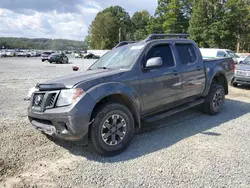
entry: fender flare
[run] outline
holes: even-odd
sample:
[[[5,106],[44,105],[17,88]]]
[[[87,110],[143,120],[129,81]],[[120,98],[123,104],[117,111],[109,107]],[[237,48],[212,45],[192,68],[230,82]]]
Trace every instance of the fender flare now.
[[[133,107],[137,122],[138,122],[138,128],[141,128],[140,116],[141,108],[141,101],[140,101],[138,93],[131,87],[123,83],[115,82],[107,82],[109,83],[105,83],[99,84],[87,90],[86,93],[95,101],[94,105],[90,106],[89,105],[90,109],[92,115],[92,113],[97,103],[101,101],[103,99],[109,96],[119,94],[126,97],[129,100]],[[90,119],[89,121],[91,122],[92,120]],[[91,119],[91,115],[90,115],[90,116]]]
[[[204,92],[203,96],[207,96],[208,92],[209,93],[212,83],[213,80],[216,75],[219,74],[223,75],[225,79],[226,83],[226,85],[228,85],[228,81],[226,76],[224,72],[221,68],[217,67],[216,68],[209,71],[208,70],[207,77],[208,77],[207,86]],[[226,91],[228,88],[225,88]]]

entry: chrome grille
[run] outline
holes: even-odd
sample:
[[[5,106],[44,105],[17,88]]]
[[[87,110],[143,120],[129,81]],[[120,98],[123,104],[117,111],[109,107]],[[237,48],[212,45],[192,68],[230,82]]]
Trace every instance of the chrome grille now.
[[[46,109],[50,108],[54,108],[54,106],[56,101],[57,95],[59,93],[49,93],[47,97],[46,102],[45,108],[48,108]]]
[[[49,106],[53,106],[55,101],[56,95],[56,93],[53,93],[50,98],[49,105]]]
[[[59,91],[46,91],[44,92],[40,92],[34,93],[32,104],[35,110],[40,111],[45,111],[43,110],[54,108],[57,98]]]
[[[250,70],[236,70],[236,76],[250,77]]]
[[[41,107],[42,103],[44,99],[44,95],[46,94],[37,93],[39,94],[34,94],[33,102],[33,106],[37,107]]]

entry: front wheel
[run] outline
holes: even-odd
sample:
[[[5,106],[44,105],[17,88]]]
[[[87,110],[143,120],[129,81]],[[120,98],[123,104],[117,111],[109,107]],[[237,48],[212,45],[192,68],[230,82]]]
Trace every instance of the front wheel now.
[[[216,115],[221,109],[224,103],[225,99],[225,90],[223,86],[221,85],[216,84],[212,84],[209,92],[205,99],[204,106],[204,112],[209,114],[212,115]]]
[[[90,128],[90,141],[89,146],[92,151],[101,155],[106,156],[113,156],[118,154],[122,152],[128,146],[134,135],[134,120],[132,114],[126,106],[116,103],[109,103],[100,108],[95,115],[94,120]]]

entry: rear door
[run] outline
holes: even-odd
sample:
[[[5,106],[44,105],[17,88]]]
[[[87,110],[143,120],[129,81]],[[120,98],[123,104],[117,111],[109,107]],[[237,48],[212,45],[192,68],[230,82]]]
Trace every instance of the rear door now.
[[[204,63],[201,56],[195,51],[200,50],[194,44],[185,42],[181,43],[181,42],[175,44],[177,55],[178,58],[181,66],[182,82],[182,91],[181,98],[183,99],[191,97],[201,96],[205,88],[205,76]]]
[[[179,94],[182,92],[181,87],[181,76],[177,70],[178,70],[172,50],[172,44],[164,43],[154,45],[146,52],[142,67],[145,67],[147,60],[154,57],[161,57],[163,61],[163,65],[159,67],[152,69],[146,70],[143,68],[140,71],[139,79],[140,81],[141,92],[145,114],[146,113],[160,110],[167,107],[170,107],[170,103],[173,103],[179,100]]]

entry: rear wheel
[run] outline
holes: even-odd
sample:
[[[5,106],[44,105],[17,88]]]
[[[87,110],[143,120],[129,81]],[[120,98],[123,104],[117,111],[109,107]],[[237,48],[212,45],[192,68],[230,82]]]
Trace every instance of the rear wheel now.
[[[94,120],[90,128],[90,141],[89,146],[92,151],[101,155],[106,156],[113,156],[118,154],[122,152],[128,146],[134,135],[134,120],[132,114],[126,106],[116,103],[109,103],[100,108],[99,109],[94,118]]]
[[[225,99],[225,90],[223,86],[221,85],[216,84],[212,84],[212,85],[208,94],[206,98],[205,97],[204,108],[204,112],[209,114],[214,115],[218,113],[221,109],[224,103]]]

